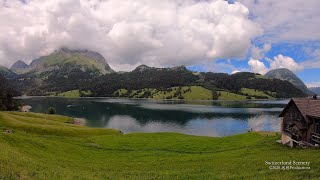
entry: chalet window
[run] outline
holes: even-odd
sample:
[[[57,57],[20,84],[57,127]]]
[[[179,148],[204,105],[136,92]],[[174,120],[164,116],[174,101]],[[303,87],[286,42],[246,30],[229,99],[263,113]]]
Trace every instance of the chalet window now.
[[[291,128],[289,124],[286,124],[285,127],[285,131],[290,132],[291,132]]]

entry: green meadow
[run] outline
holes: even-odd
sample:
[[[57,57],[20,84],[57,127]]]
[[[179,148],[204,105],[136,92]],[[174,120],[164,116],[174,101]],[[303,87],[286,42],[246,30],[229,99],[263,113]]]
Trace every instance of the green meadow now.
[[[72,125],[73,119],[68,117],[33,113],[0,112],[0,179],[271,179],[320,179],[320,149],[294,149],[275,143],[280,137],[278,133],[255,132],[226,137],[203,137],[171,133],[137,133],[123,134],[117,130],[92,128],[83,126]],[[270,170],[265,161],[291,161],[310,161],[310,170]]]
[[[78,98],[82,96],[82,95],[86,96],[90,96],[92,94],[91,91],[81,91],[81,92],[78,90],[73,90],[69,91],[57,94],[58,95],[51,95],[54,96],[62,97],[73,98]]]

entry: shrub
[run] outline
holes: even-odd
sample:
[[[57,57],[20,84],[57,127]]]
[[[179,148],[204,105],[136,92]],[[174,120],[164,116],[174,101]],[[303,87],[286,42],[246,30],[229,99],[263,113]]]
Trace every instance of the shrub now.
[[[184,96],[180,95],[179,97],[178,95],[178,99],[181,99],[179,100],[184,99],[185,99]]]
[[[56,109],[52,107],[49,107],[48,110],[48,114],[56,114]]]

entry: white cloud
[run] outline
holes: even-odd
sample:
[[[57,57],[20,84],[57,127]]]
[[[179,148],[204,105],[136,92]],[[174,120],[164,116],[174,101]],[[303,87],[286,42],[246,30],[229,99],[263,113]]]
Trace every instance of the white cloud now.
[[[290,57],[279,54],[278,56],[275,56],[273,60],[268,58],[267,57],[267,61],[269,61],[270,65],[270,69],[285,68],[286,68],[294,72],[295,72],[303,70],[303,66],[295,62],[295,60]]]
[[[30,0],[23,4],[18,0],[0,0],[0,64],[10,64],[19,59],[30,60],[39,56],[47,54],[62,46],[73,48],[89,49],[101,52],[113,68],[117,70],[130,69],[139,64],[145,64],[153,66],[191,65],[205,63],[217,58],[244,57],[251,45],[251,40],[261,34],[261,30],[258,25],[248,18],[249,10],[240,3],[230,4],[222,0],[201,1],[195,0],[165,0],[161,1],[151,0],[110,0],[106,1],[94,0]]]
[[[264,44],[262,48],[261,48],[254,46],[251,48],[251,55],[253,59],[261,59],[265,57],[265,53],[266,53],[271,50],[271,44],[267,43],[265,44]]]
[[[319,29],[320,19],[320,15],[319,10],[315,7],[320,7],[320,0],[292,0],[288,1],[278,0],[237,0],[247,6],[254,21],[258,23],[263,26],[264,32],[264,36],[261,37],[261,39],[270,41],[274,42],[287,41],[315,41],[320,40],[320,33]]]
[[[231,72],[231,74],[235,74],[240,72],[242,71],[236,70],[235,70]]]
[[[248,62],[248,64],[250,67],[252,72],[259,73],[263,75],[267,73],[268,72],[268,68],[266,67],[264,63],[259,60],[256,60],[251,58]]]
[[[313,60],[308,60],[301,63],[301,65],[307,69],[320,68],[320,59],[315,59]]]
[[[316,81],[318,82],[314,82],[306,83],[306,85],[308,88],[315,87],[320,87],[320,81]]]
[[[303,62],[301,64],[307,69],[320,68],[320,49],[316,48],[315,49],[311,48],[312,49],[305,49],[305,53],[309,55],[310,57],[310,59]]]
[[[302,64],[298,64],[295,60],[290,57],[279,54],[279,55],[274,57],[273,59],[267,58],[266,59],[269,63],[269,68],[266,67],[265,63],[259,60],[252,59],[252,58],[248,61],[248,65],[250,66],[252,72],[263,74],[267,73],[270,70],[281,68],[286,68],[294,72],[296,72],[300,71],[304,69],[304,67]]]

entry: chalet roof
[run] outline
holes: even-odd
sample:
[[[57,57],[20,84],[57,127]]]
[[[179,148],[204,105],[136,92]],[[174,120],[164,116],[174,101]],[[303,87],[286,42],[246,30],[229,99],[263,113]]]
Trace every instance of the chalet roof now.
[[[292,99],[280,115],[280,117],[283,117],[285,113],[287,108],[293,103],[296,105],[300,112],[304,117],[306,120],[307,118],[307,116],[318,117],[320,118],[320,100],[314,99],[309,99],[305,98],[303,99]]]

